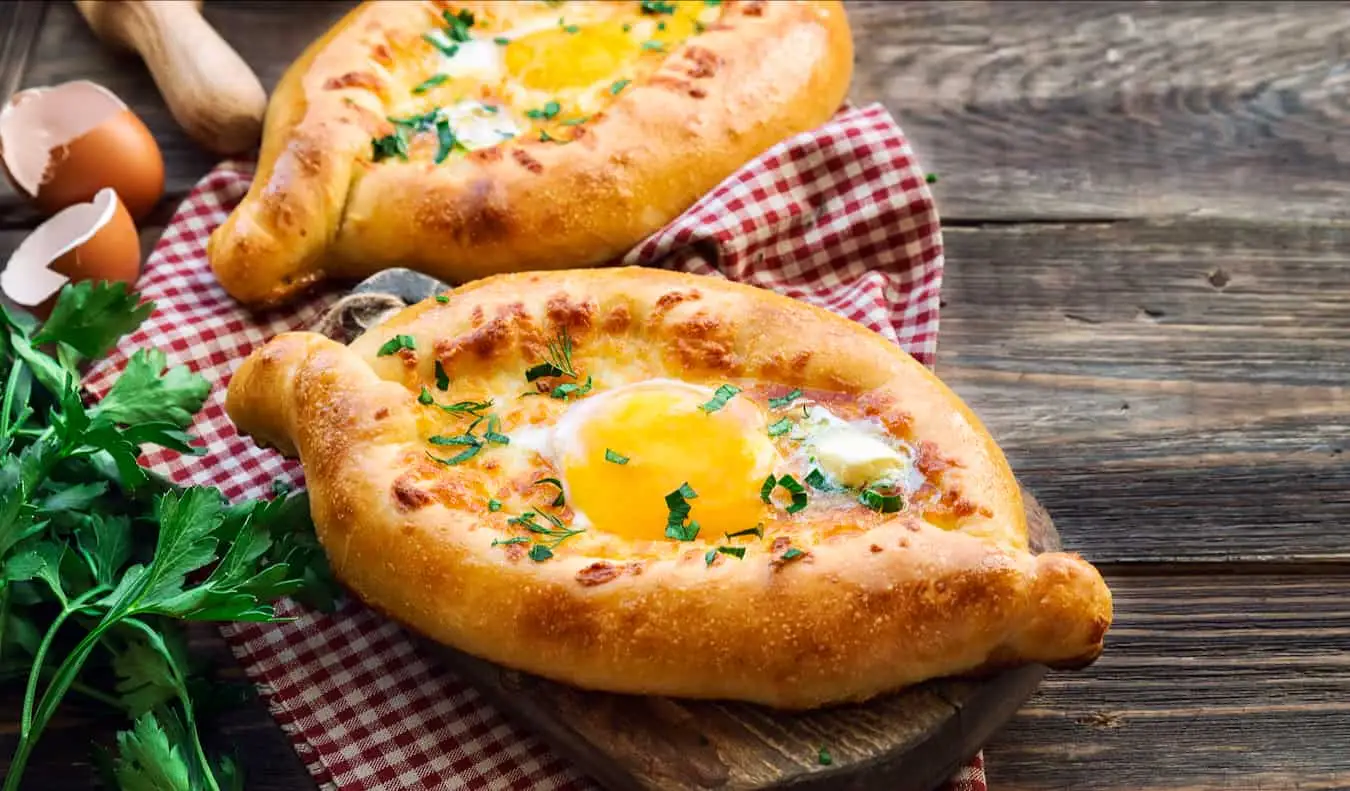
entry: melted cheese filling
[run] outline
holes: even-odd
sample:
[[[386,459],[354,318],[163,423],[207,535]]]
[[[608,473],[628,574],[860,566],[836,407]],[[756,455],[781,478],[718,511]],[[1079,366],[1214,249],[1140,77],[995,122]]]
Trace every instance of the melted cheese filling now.
[[[633,82],[642,80],[660,65],[671,50],[720,16],[722,10],[701,0],[679,0],[655,3],[624,2],[504,3],[464,25],[456,10],[446,12],[443,26],[430,28],[414,46],[417,59],[408,95],[394,98],[390,119],[414,118],[435,112],[447,121],[455,142],[450,155],[485,148],[518,136],[565,144],[591,116],[605,109]],[[440,147],[434,122],[393,127],[392,133],[409,137],[408,154],[413,159],[433,158]]]

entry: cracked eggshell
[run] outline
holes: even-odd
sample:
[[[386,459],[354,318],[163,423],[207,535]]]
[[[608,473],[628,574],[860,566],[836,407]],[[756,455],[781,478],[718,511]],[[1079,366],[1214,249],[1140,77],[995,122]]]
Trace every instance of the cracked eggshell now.
[[[49,314],[60,288],[68,282],[100,280],[134,284],[140,273],[140,246],[136,228],[126,208],[112,189],[106,188],[97,192],[92,201],[66,207],[38,227],[21,242],[0,274],[0,288],[9,300],[43,317]]]
[[[74,204],[91,201],[100,189],[113,188],[133,218],[145,217],[164,192],[164,165],[160,149],[142,121],[115,94],[90,81],[73,81],[50,87],[26,89],[11,96],[0,111],[0,163],[9,180],[44,213],[52,214]]]

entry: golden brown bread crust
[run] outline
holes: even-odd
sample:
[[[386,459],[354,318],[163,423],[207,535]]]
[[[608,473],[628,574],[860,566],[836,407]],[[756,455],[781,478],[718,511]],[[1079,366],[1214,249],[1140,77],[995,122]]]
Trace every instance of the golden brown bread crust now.
[[[792,3],[726,2],[719,22],[675,48],[654,72],[628,86],[604,111],[594,114],[567,146],[523,137],[435,165],[428,161],[371,161],[371,139],[381,134],[392,104],[423,77],[409,48],[418,46],[419,32],[439,18],[438,3],[397,1],[363,3],[314,44],[287,71],[270,101],[257,175],[246,197],[210,239],[207,256],[221,284],[238,300],[253,305],[277,304],[324,277],[355,278],[395,265],[409,266],[453,283],[500,272],[599,265],[616,258],[674,218],[746,162],[780,140],[824,123],[843,101],[852,75],[852,43],[844,10],[833,0]],[[481,13],[489,2],[453,4]]]
[[[303,461],[318,532],[339,577],[368,603],[431,638],[509,666],[583,687],[630,693],[747,700],[792,709],[867,698],[927,679],[1028,662],[1075,668],[1096,659],[1111,618],[1111,595],[1097,570],[1074,554],[1029,554],[1020,492],[1000,450],[970,410],[933,375],[898,348],[855,323],[788,298],[718,279],[641,269],[605,269],[497,276],[456,289],[445,304],[430,300],[408,309],[346,347],[310,332],[280,335],[247,359],[230,384],[226,409],[241,431]],[[704,542],[627,541],[593,530],[562,545],[548,562],[533,562],[518,547],[490,545],[508,534],[503,513],[488,513],[487,496],[530,500],[529,485],[541,472],[494,459],[448,468],[424,462],[421,439],[434,432],[442,412],[416,401],[438,362],[454,381],[442,400],[498,398],[504,432],[554,420],[566,404],[549,398],[519,399],[523,367],[540,362],[540,339],[559,324],[575,337],[577,366],[595,378],[595,392],[658,375],[698,382],[737,381],[833,393],[841,410],[848,401],[924,449],[933,496],[898,514],[800,516],[769,524],[741,561],[704,563]],[[414,337],[417,350],[377,357],[377,348],[399,333]],[[794,563],[781,562],[782,548],[790,544],[807,552]]]

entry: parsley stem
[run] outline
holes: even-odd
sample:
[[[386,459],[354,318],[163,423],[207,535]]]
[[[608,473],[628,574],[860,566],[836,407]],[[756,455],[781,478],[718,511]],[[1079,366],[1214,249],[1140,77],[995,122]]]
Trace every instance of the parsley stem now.
[[[8,437],[11,432],[11,416],[14,399],[17,393],[18,384],[24,368],[16,359],[11,367],[7,381],[3,399],[3,404],[0,408],[0,437]]]
[[[8,768],[3,791],[17,791],[28,759],[39,735],[45,728],[60,702],[104,633],[113,624],[106,620],[102,621],[83,638],[57,669],[34,712],[37,685],[46,655],[60,627],[68,617],[84,607],[88,601],[107,592],[107,585],[93,588],[70,601],[56,617],[38,647],[26,687],[21,719],[19,742]]]

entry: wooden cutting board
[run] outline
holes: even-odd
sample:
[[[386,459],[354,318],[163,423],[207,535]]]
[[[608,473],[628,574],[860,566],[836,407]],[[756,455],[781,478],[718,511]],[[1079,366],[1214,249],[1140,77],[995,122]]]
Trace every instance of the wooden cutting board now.
[[[929,791],[947,779],[993,735],[1034,692],[1047,669],[1033,665],[978,680],[940,680],[863,704],[803,713],[786,713],[755,705],[629,696],[584,691],[505,668],[435,644],[446,666],[474,685],[505,714],[550,742],[557,750],[612,791],[676,791],[729,788],[741,791],[880,789],[887,791]],[[439,281],[405,270],[389,270],[364,281],[323,319],[317,329],[346,342],[390,313],[447,287]],[[1059,537],[1047,512],[1024,490],[1032,548],[1037,552],[1059,550]]]

